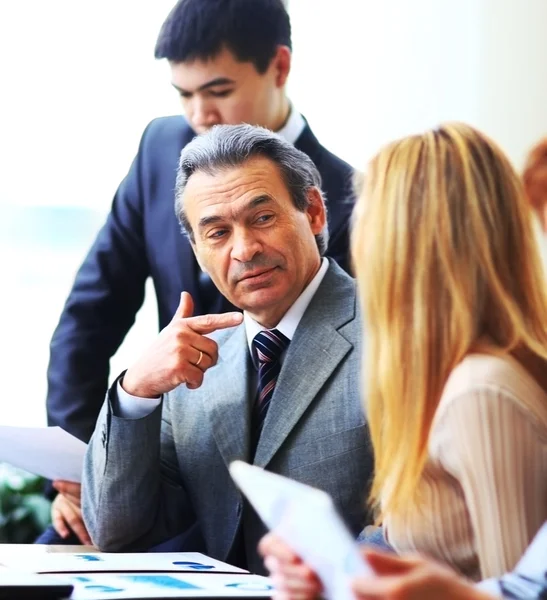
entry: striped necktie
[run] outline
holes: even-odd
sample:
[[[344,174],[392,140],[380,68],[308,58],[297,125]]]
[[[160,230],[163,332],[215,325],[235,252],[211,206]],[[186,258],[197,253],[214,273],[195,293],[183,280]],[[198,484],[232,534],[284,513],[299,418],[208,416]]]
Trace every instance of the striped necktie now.
[[[259,364],[258,375],[258,386],[257,397],[253,407],[252,422],[252,433],[251,448],[253,457],[268,409],[281,368],[280,358],[290,341],[283,333],[275,329],[261,331],[253,338],[253,344]]]

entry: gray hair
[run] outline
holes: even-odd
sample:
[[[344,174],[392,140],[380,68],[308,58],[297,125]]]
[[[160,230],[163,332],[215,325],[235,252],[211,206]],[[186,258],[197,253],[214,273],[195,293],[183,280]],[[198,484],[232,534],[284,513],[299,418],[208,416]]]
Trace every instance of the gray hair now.
[[[191,175],[198,171],[205,172],[212,175],[222,169],[239,166],[254,157],[268,158],[278,166],[295,207],[303,213],[309,205],[308,192],[313,186],[319,189],[324,204],[324,198],[321,188],[321,176],[316,166],[309,157],[279,136],[264,128],[243,124],[241,125],[217,125],[205,133],[196,137],[182,150],[177,175],[175,195],[175,210],[183,230],[189,238],[191,242],[195,241],[194,233],[187,217],[184,207],[183,197],[186,186]],[[321,257],[328,247],[328,228],[326,223],[323,229],[315,238]]]

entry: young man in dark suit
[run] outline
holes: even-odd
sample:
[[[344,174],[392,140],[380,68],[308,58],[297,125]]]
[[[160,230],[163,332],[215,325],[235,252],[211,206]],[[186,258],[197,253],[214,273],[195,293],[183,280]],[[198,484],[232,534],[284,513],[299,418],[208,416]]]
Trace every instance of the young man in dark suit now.
[[[157,298],[160,330],[169,323],[178,306],[181,291],[188,291],[194,300],[195,315],[223,312],[233,308],[215,287],[208,275],[201,271],[188,240],[182,235],[174,211],[174,194],[177,165],[181,151],[194,137],[216,124],[236,124],[244,122],[274,130],[309,156],[320,172],[327,205],[330,240],[326,254],[348,271],[348,222],[352,207],[350,166],[321,146],[305,120],[290,103],[285,88],[291,65],[291,30],[289,18],[282,0],[180,0],[163,23],[155,49],[155,58],[168,60],[171,71],[171,83],[180,95],[184,115],[155,119],[144,130],[136,158],[114,197],[111,211],[79,271],[51,341],[47,401],[48,423],[59,426],[87,442],[93,431],[108,383],[109,362],[133,324],[144,299],[146,280],[152,278]],[[79,485],[61,483],[53,484],[61,492],[54,501],[52,512],[54,528],[50,528],[39,541],[46,544],[70,540],[90,541],[81,517]]]

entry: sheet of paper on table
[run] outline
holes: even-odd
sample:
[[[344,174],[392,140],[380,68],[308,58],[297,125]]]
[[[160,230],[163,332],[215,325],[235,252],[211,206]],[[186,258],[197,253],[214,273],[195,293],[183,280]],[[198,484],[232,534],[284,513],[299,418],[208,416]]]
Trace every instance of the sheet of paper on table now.
[[[148,553],[43,553],[31,553],[25,554],[9,552],[9,544],[4,550],[0,544],[0,563],[11,570],[41,573],[124,572],[172,572],[249,574],[245,570],[214,559],[200,553],[194,552]]]
[[[189,574],[171,573],[154,573],[114,574],[110,573],[94,574],[81,574],[63,575],[62,578],[75,586],[70,600],[137,599],[153,598],[158,599],[175,598],[270,598],[274,587],[268,578],[249,574],[229,574],[193,573]],[[51,576],[43,574],[44,579]]]
[[[87,445],[59,427],[22,427],[0,426],[0,462],[5,462],[35,474],[52,480],[59,479],[76,482],[81,482],[83,461]]]

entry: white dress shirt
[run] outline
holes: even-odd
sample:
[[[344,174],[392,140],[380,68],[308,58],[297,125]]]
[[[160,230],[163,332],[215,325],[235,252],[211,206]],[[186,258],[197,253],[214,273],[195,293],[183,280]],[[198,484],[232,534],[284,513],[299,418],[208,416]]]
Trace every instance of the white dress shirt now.
[[[282,128],[275,133],[284,138],[288,142],[294,145],[302,133],[306,125],[305,121],[301,114],[291,106],[289,116],[286,122]]]
[[[275,328],[285,335],[288,339],[292,339],[300,321],[315,294],[327,271],[329,264],[328,259],[322,258],[320,268],[312,280],[289,309]],[[126,392],[118,381],[117,390],[117,405],[114,412],[120,417],[130,419],[138,419],[150,415],[161,402],[162,397],[150,399],[137,397]],[[250,317],[248,313],[244,312],[244,323],[249,349],[255,368],[259,369],[253,349],[253,340],[257,333],[266,329]],[[281,363],[284,358],[285,352],[281,355]]]
[[[289,309],[275,328],[286,336],[291,341],[301,319],[325,275],[328,268],[328,259],[323,258],[319,270],[311,281],[294,303]],[[247,340],[254,366],[258,369],[258,364],[253,347],[253,342],[254,338],[259,332],[267,329],[251,318],[247,312],[243,312],[246,332]],[[280,359],[282,363],[286,352],[283,352]]]

